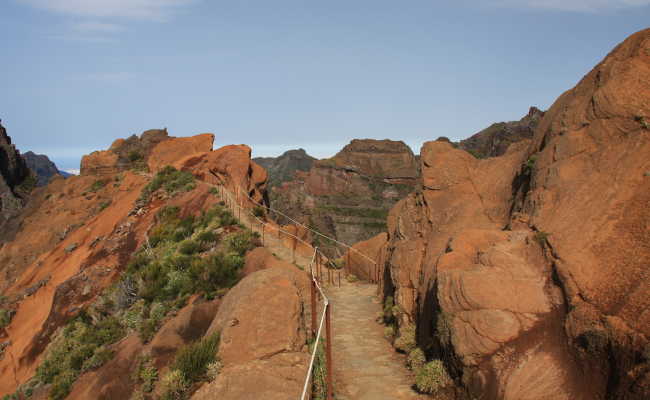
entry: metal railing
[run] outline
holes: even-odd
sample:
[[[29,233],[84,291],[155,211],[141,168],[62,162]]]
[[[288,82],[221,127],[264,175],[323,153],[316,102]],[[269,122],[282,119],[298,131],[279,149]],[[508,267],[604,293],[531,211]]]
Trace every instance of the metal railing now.
[[[311,335],[314,340],[314,348],[310,358],[310,362],[300,400],[306,400],[311,393],[308,389],[312,378],[313,369],[322,335],[323,326],[325,326],[325,346],[327,374],[326,378],[327,400],[333,399],[333,384],[332,373],[333,369],[332,352],[331,316],[332,305],[322,289],[324,269],[327,274],[327,281],[331,284],[336,284],[335,272],[338,276],[338,287],[341,283],[341,269],[337,266],[317,248],[297,235],[297,229],[295,234],[284,229],[278,224],[269,223],[255,214],[254,208],[245,206],[248,202],[254,207],[262,207],[267,213],[274,213],[288,219],[294,224],[344,247],[348,250],[347,255],[346,266],[350,266],[350,255],[352,251],[370,261],[375,268],[375,272],[368,271],[369,281],[379,280],[378,264],[375,260],[350,246],[315,230],[278,211],[258,202],[238,186],[236,193],[229,191],[218,175],[212,173],[220,183],[216,185],[208,184],[217,189],[217,195],[242,223],[241,213],[249,217],[251,231],[255,221],[259,224],[261,231],[261,240],[264,247],[266,229],[277,232],[280,245],[284,246],[284,242],[280,241],[283,235],[291,238],[293,243],[291,247],[293,262],[296,263],[296,250],[298,242],[313,250],[307,273],[308,271],[311,284]],[[317,325],[317,303],[322,298],[323,308],[319,323]]]

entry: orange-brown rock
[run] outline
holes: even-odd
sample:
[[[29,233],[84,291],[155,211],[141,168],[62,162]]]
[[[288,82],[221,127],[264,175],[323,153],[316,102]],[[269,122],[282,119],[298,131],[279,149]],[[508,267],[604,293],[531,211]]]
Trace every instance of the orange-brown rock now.
[[[55,178],[48,186],[36,189],[30,202],[20,216],[11,241],[0,247],[0,288],[6,297],[8,306],[17,311],[3,334],[3,355],[0,360],[0,395],[12,393],[18,386],[32,377],[54,332],[95,299],[98,294],[118,279],[133,253],[146,240],[146,233],[153,224],[158,210],[165,206],[179,206],[181,215],[197,215],[218,201],[217,197],[210,193],[211,186],[199,181],[195,189],[172,198],[157,195],[146,205],[136,207],[136,201],[150,178],[141,174],[124,171],[117,175],[82,175],[67,179]],[[212,317],[197,308],[165,329],[165,339],[154,338],[155,349],[162,359],[171,357],[171,348],[193,336],[201,325],[205,328],[211,323]],[[235,167],[225,170],[220,177],[228,187],[234,187],[233,179],[245,180],[258,190],[257,196],[264,197],[265,175],[263,170],[255,172],[248,156],[248,161],[237,164],[245,170],[239,173]],[[106,394],[107,398],[123,398],[120,391],[114,392],[117,381],[105,382],[110,373],[98,370],[94,377],[81,379],[102,393],[117,393],[116,397]],[[141,146],[145,143],[154,143],[167,136],[165,131],[144,133],[136,142],[130,138],[114,145],[122,152],[124,146]],[[226,159],[236,159],[241,155],[235,146],[215,151]],[[129,364],[127,355],[116,364],[107,364],[108,371],[119,366]],[[74,388],[81,398],[93,390],[86,387]]]
[[[361,279],[377,282],[380,280],[379,274],[382,260],[385,260],[385,255],[387,244],[387,233],[380,233],[380,234],[368,240],[357,243],[352,246],[353,250],[348,250],[344,257],[345,267],[347,272],[352,274]]]
[[[224,368],[215,381],[203,386],[191,399],[198,400],[217,398],[224,399],[258,398],[273,399],[294,399],[300,395],[309,357],[305,351],[306,335],[304,319],[305,301],[300,289],[308,284],[306,274],[296,268],[273,267],[262,269],[247,276],[225,296],[217,314],[207,333],[221,332],[219,356],[224,364]]]
[[[648,358],[650,319],[650,280],[646,274],[650,259],[650,132],[646,121],[650,118],[650,29],[633,35],[615,49],[571,90],[560,97],[542,119],[532,140],[515,143],[503,157],[479,160],[443,141],[425,143],[421,151],[422,189],[399,202],[390,213],[385,270],[380,271],[382,295],[393,296],[399,307],[399,325],[416,323],[418,344],[433,357],[442,358],[459,388],[459,398],[508,399],[644,399],[650,397],[650,366]]]
[[[193,155],[177,161],[174,165],[180,169],[191,171],[198,178],[206,182],[217,185],[224,185],[233,195],[236,202],[246,207],[253,207],[257,204],[268,204],[266,193],[266,185],[267,175],[265,170],[251,160],[251,148],[245,145],[228,145],[210,152]]]
[[[171,165],[188,156],[211,151],[214,143],[214,134],[202,134],[194,136],[181,138],[175,138],[163,141],[159,143],[152,149],[147,161],[148,166],[150,171],[154,173],[166,166]]]

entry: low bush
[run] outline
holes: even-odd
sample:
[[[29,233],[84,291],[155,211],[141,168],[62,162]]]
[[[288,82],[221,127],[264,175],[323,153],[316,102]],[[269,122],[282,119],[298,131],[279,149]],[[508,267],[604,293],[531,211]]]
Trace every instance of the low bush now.
[[[168,195],[172,196],[180,192],[192,191],[196,186],[194,175],[186,171],[179,171],[170,166],[166,166],[156,174],[152,181],[147,184],[141,193],[140,200],[147,202],[150,200],[152,194],[162,187]]]
[[[196,342],[180,349],[177,354],[172,368],[181,371],[185,379],[190,382],[195,382],[200,380],[206,378],[206,374],[208,365],[216,361],[216,356],[219,344],[219,334],[215,333]]]
[[[253,242],[254,234],[250,231],[246,230],[231,234],[225,239],[228,246],[229,250],[241,256],[244,256],[246,252],[254,248],[255,246]]]
[[[258,218],[263,218],[265,215],[265,210],[264,208],[260,206],[257,206],[253,208],[253,215]]]
[[[161,380],[162,392],[161,400],[182,400],[185,396],[185,392],[189,386],[189,382],[185,378],[182,372],[178,369],[170,370]]]
[[[415,348],[408,354],[407,365],[411,370],[416,371],[420,370],[426,362],[426,358],[424,352],[419,348]]]
[[[539,231],[535,233],[534,238],[536,242],[537,242],[543,247],[546,245],[548,238],[551,235],[548,233],[543,231]]]
[[[394,345],[395,348],[400,351],[408,354],[409,353],[416,348],[416,328],[414,324],[406,324],[401,326],[399,330],[400,336],[395,340]]]
[[[111,202],[110,200],[108,200],[101,202],[99,205],[99,211],[103,211],[105,209],[109,206],[110,206]]]
[[[421,393],[434,394],[438,392],[438,391],[451,383],[451,379],[446,370],[441,360],[436,359],[427,363],[416,372],[416,387]]]
[[[189,239],[185,240],[179,244],[179,249],[178,249],[181,254],[187,255],[191,255],[200,252],[202,248],[201,244],[199,242]]]
[[[91,192],[96,192],[100,190],[106,186],[107,182],[108,181],[102,180],[95,180],[88,190]]]
[[[13,314],[10,310],[6,309],[0,309],[0,328],[3,328],[7,326],[11,322]]]

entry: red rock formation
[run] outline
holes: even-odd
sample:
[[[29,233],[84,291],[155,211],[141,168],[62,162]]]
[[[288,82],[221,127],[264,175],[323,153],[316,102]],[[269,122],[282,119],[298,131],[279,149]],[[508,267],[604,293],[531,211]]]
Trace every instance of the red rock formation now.
[[[294,267],[281,265],[260,270],[248,276],[227,294],[208,332],[221,332],[219,355],[225,366],[216,380],[202,387],[191,399],[197,400],[257,398],[262,399],[294,399],[300,396],[309,356],[304,350],[306,338],[304,315],[306,289],[309,284],[306,274]]]
[[[650,29],[631,36],[614,50],[572,89],[562,95],[545,115],[531,140],[512,145],[503,157],[478,160],[444,142],[427,142],[422,149],[422,189],[399,202],[390,213],[388,239],[381,289],[384,296],[393,296],[398,307],[397,322],[402,328],[416,323],[418,344],[432,358],[443,358],[458,387],[458,398],[509,399],[644,399],[650,397],[650,362],[648,354],[650,329],[650,280],[646,274],[650,259],[650,132],[646,121],[650,118]]]
[[[99,171],[99,175],[82,175],[66,179],[56,178],[46,187],[36,189],[32,200],[20,217],[21,224],[14,240],[0,248],[0,287],[8,299],[2,306],[14,308],[16,312],[0,340],[0,377],[0,395],[11,393],[33,375],[54,332],[87,305],[94,301],[99,293],[118,279],[135,250],[146,240],[146,233],[154,223],[158,210],[165,206],[179,206],[181,215],[197,215],[218,201],[208,184],[199,181],[195,189],[172,198],[156,196],[144,206],[135,204],[150,177],[127,170],[110,176],[87,164],[86,174]],[[216,179],[230,188],[241,187],[258,200],[265,198],[266,172],[250,160],[250,149],[245,146],[228,146],[211,152],[212,135],[202,135],[194,139],[170,139],[160,142],[161,136],[155,133],[145,134],[135,142],[131,139],[113,144],[113,149],[99,154],[116,162],[109,167],[120,169],[123,146],[153,146],[146,154],[155,169],[160,163],[173,163],[212,183]],[[197,327],[197,309],[163,328],[165,337],[156,336],[146,348],[130,336],[115,345],[117,358],[97,371],[83,376],[75,387],[71,398],[87,398],[89,392],[102,398],[121,398],[133,388],[118,381],[128,375],[134,357],[144,349],[153,352],[158,363],[168,362],[172,355],[168,350],[191,340],[187,324]],[[167,147],[157,150],[157,146],[168,142],[180,144],[177,161],[172,158]]]
[[[316,161],[308,172],[297,171],[294,180],[273,188],[271,192],[272,206],[294,219],[313,227],[329,236],[345,243],[349,243],[370,238],[386,229],[384,221],[389,208],[400,198],[412,191],[419,173],[415,157],[409,147],[401,141],[379,140],[354,140],[333,157],[329,159]],[[321,239],[317,244],[332,256],[341,256],[346,249],[336,247],[330,242]],[[271,215],[285,225],[289,221],[279,216]]]

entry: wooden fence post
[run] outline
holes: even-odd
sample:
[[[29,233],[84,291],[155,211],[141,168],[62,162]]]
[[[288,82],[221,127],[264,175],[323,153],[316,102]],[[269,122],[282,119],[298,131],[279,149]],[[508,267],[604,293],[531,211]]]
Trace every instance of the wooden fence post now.
[[[332,341],[333,337],[331,331],[331,311],[332,305],[327,303],[325,313],[326,311],[326,351],[327,373],[327,400],[333,400],[333,384],[332,375],[333,371],[332,354]]]
[[[316,307],[316,285],[312,276],[311,283],[311,328],[312,336],[315,341],[316,335],[316,312],[317,314]],[[315,343],[316,347],[319,344]]]

